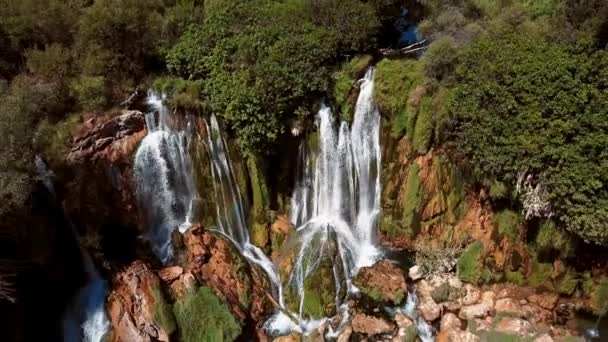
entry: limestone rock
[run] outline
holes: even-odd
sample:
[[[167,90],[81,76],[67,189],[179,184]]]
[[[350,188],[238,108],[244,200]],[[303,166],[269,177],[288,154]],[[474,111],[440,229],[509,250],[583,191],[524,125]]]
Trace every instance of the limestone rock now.
[[[473,285],[467,283],[464,287],[465,294],[464,295],[460,300],[461,305],[466,306],[471,305],[477,302],[481,297],[481,292],[478,288]]]
[[[414,324],[411,319],[402,314],[398,314],[396,315],[395,316],[395,321],[397,325],[397,327],[402,328],[407,328],[413,324]]]
[[[457,330],[451,330],[445,331],[439,333],[436,337],[436,342],[479,342],[480,338],[472,333],[467,331]]]
[[[550,335],[545,333],[539,336],[534,339],[534,342],[554,342],[554,340]]]
[[[346,342],[350,341],[350,338],[352,334],[353,330],[351,326],[349,325],[345,327],[339,335],[337,339],[337,342]]]
[[[442,316],[440,323],[440,331],[456,330],[460,330],[462,327],[462,323],[458,317],[454,314],[452,313],[447,313]]]
[[[418,305],[418,310],[422,316],[425,320],[431,322],[437,319],[441,314],[441,308],[432,298],[431,296],[420,298]]]
[[[504,298],[496,300],[495,308],[496,312],[499,312],[515,314],[519,317],[526,317],[526,315],[518,301],[512,298]]]
[[[180,277],[183,273],[183,268],[180,266],[171,266],[160,270],[158,274],[158,275],[163,281],[167,282],[171,282],[176,279]]]
[[[359,333],[371,336],[382,334],[387,334],[391,332],[395,327],[390,323],[381,318],[366,315],[362,313],[357,313],[352,320],[352,327],[353,331]]]
[[[505,317],[498,322],[495,326],[495,330],[506,333],[516,335],[522,337],[531,336],[535,334],[536,330],[533,325],[529,322],[525,320],[519,318],[515,318]]]
[[[144,342],[155,341],[168,342],[171,334],[175,329],[175,322],[171,320],[164,322],[158,322],[156,313],[159,308],[168,307],[162,294],[159,278],[154,273],[144,262],[136,261],[125,270],[117,274],[112,280],[113,288],[108,298],[107,306],[112,329],[110,341],[115,342]]]
[[[366,295],[375,300],[383,302],[391,302],[394,304],[400,304],[406,296],[407,290],[405,277],[401,269],[391,261],[385,259],[380,261],[369,267],[364,267],[360,269],[353,283]]]
[[[422,271],[422,269],[419,265],[415,265],[410,268],[408,274],[410,278],[414,281],[421,279],[424,275]]]
[[[487,316],[491,314],[493,310],[492,306],[488,305],[488,303],[481,303],[465,306],[463,306],[460,310],[459,314],[459,318],[464,319],[462,320],[467,320],[475,318],[481,318]]]
[[[542,294],[534,294],[530,296],[527,298],[530,303],[532,303],[536,304],[545,309],[549,310],[553,310],[556,306],[559,299],[559,298],[558,294],[552,293],[544,293]]]

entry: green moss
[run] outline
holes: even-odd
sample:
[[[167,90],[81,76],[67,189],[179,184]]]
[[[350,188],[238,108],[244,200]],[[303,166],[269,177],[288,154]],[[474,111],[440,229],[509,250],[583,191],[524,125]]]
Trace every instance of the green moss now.
[[[519,235],[519,230],[520,218],[518,213],[508,210],[504,210],[495,215],[495,222],[500,239],[501,238],[506,237],[512,243],[516,241]]]
[[[505,273],[505,277],[507,281],[508,282],[519,286],[523,286],[525,283],[525,278],[523,274],[521,272],[517,271],[513,272],[508,271],[506,272]]]
[[[421,101],[417,117],[414,131],[412,135],[413,146],[416,151],[420,153],[426,153],[429,147],[433,133],[434,124],[433,117],[432,98],[426,95]]]
[[[385,59],[376,65],[374,92],[374,98],[381,112],[386,115],[392,118],[392,127],[394,135],[399,135],[403,134],[408,124],[413,127],[416,112],[408,108],[408,100],[410,93],[422,80],[422,70],[420,62],[410,59],[399,59],[395,60]],[[411,129],[409,133],[414,132]]]
[[[541,263],[535,260],[533,263],[532,270],[527,279],[528,286],[539,288],[545,288],[550,290],[553,288],[551,280],[552,272],[553,268],[551,263]]]
[[[535,240],[537,250],[541,253],[557,252],[563,258],[568,258],[574,256],[576,247],[576,243],[573,237],[569,233],[562,229],[558,228],[552,220],[548,220],[541,224]]]
[[[583,273],[582,287],[581,285],[581,287],[583,294],[584,295],[589,297],[592,296],[595,285],[595,283],[589,271],[587,271]]]
[[[220,300],[210,288],[206,287],[202,287],[189,293],[183,298],[175,303],[173,309],[175,315],[179,330],[180,341],[187,342],[214,341],[214,342],[227,341],[234,341],[241,334],[241,327],[224,303]]]
[[[595,314],[601,316],[605,315],[608,311],[608,278],[602,278],[598,284],[594,286],[591,297],[591,303]]]
[[[576,289],[580,281],[578,277],[576,272],[568,268],[565,273],[560,278],[558,281],[557,286],[558,291],[562,294],[568,295],[572,295]]]
[[[417,333],[415,324],[410,324],[406,329],[405,334],[403,337],[402,341],[405,342],[413,342],[417,341]]]
[[[420,222],[420,212],[422,205],[423,189],[419,175],[419,167],[417,163],[413,162],[410,166],[408,172],[406,183],[405,203],[403,209],[403,222],[405,226],[411,228],[415,233],[418,230]]]
[[[247,166],[253,198],[253,204],[252,211],[254,215],[254,221],[259,222],[265,221],[265,213],[268,207],[268,202],[269,198],[268,189],[265,180],[264,174],[261,168],[258,158],[252,155],[247,158]]]
[[[498,272],[495,272],[488,268],[484,268],[481,274],[481,276],[480,280],[484,283],[488,284],[500,282],[503,278],[503,274]]]
[[[329,259],[324,259],[314,272],[311,273],[304,281],[304,299],[302,305],[302,316],[309,318],[320,318],[326,316],[331,316],[336,313],[335,300],[335,286],[333,274],[333,268]],[[296,291],[293,287],[289,287],[286,292],[285,300],[288,307],[292,312],[298,312],[300,304]]]
[[[508,189],[505,183],[499,181],[495,181],[490,185],[489,195],[491,199],[496,201],[508,198]]]
[[[438,287],[434,288],[431,292],[431,296],[436,303],[442,303],[448,301],[450,297],[450,286],[447,282],[445,283],[444,283]]]
[[[171,307],[167,302],[160,287],[160,284],[156,284],[156,286],[152,286],[152,294],[154,301],[154,322],[159,326],[170,336],[176,329],[176,324],[174,316]]]
[[[344,118],[348,121],[352,120],[354,100],[351,94],[352,87],[356,80],[368,66],[372,59],[372,55],[360,55],[355,57],[348,62],[343,64],[338,72],[334,73],[334,89],[333,91],[336,102]]]
[[[268,233],[269,235],[269,231],[267,228],[266,224],[254,222],[251,229],[252,229],[252,233],[251,238],[253,244],[258,247],[262,248],[266,247],[269,238]]]
[[[457,275],[461,280],[472,283],[478,283],[481,279],[483,268],[483,245],[478,240],[470,245],[466,249],[457,260]]]

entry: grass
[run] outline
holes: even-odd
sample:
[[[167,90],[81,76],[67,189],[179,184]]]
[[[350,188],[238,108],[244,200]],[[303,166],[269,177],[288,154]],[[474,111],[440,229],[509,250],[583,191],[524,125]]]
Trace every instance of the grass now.
[[[483,245],[478,240],[470,245],[466,249],[457,260],[457,275],[461,280],[472,283],[478,283],[481,279],[483,268]]]
[[[241,327],[224,303],[220,300],[210,288],[206,287],[200,287],[200,288],[187,294],[184,298],[174,304],[173,309],[179,330],[179,340],[183,342],[213,342],[234,341],[241,334]]]

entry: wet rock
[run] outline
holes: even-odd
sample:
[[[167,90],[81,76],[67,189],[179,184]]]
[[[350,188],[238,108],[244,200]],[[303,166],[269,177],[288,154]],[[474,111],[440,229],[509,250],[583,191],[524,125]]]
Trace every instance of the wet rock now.
[[[169,342],[169,337],[175,330],[175,322],[169,307],[164,298],[160,286],[160,280],[145,263],[138,261],[132,264],[125,270],[117,274],[112,281],[113,289],[108,298],[107,306],[112,329],[110,340],[114,342],[125,341],[143,342],[154,341]]]
[[[481,303],[465,306],[463,306],[460,310],[459,314],[459,318],[466,320],[475,318],[479,318],[487,316],[491,314],[493,310],[493,307],[487,303]]]
[[[542,294],[534,294],[530,296],[527,298],[530,303],[532,303],[536,304],[545,309],[549,310],[553,310],[556,306],[559,299],[559,295],[558,294],[548,293],[544,293]]]
[[[518,318],[514,318],[506,317],[498,321],[495,325],[495,330],[498,331],[523,337],[531,336],[536,334],[536,330],[533,325],[529,322],[525,320]]]
[[[447,313],[442,316],[440,323],[440,331],[456,330],[460,330],[462,327],[462,323],[458,317],[454,314],[452,313]]]
[[[414,281],[421,279],[424,276],[422,268],[418,265],[417,265],[410,267],[408,274],[410,278]]]
[[[364,267],[360,269],[353,283],[366,295],[374,300],[382,302],[390,302],[396,305],[400,304],[405,298],[407,292],[405,276],[400,268],[392,262],[386,259],[380,261],[369,267]]]
[[[392,324],[381,318],[366,315],[362,313],[357,313],[352,320],[352,328],[354,332],[371,336],[382,334],[387,334],[391,332],[395,328]]]

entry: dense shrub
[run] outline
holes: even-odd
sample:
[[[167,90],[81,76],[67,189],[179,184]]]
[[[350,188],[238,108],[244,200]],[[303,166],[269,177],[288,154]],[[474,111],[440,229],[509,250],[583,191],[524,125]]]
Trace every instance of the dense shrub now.
[[[519,233],[520,216],[515,212],[508,210],[504,210],[495,215],[495,224],[500,238],[504,237],[513,243],[518,239]]]
[[[456,141],[469,160],[474,173],[481,177],[494,177],[513,184],[520,171],[536,175],[548,190],[551,203],[558,219],[572,232],[591,242],[608,244],[608,232],[601,223],[608,220],[608,170],[601,165],[606,158],[605,148],[608,144],[608,133],[606,117],[608,113],[608,97],[605,90],[608,84],[608,55],[605,51],[591,52],[578,52],[545,40],[541,37],[516,31],[500,31],[483,37],[466,50],[456,73],[457,81],[449,111],[458,119]]]
[[[70,93],[77,101],[83,110],[90,110],[101,109],[107,102],[107,91],[105,79],[103,76],[87,76],[83,75],[73,80],[70,85]]]
[[[174,305],[173,309],[179,332],[180,341],[187,342],[214,341],[233,341],[241,334],[241,328],[239,324],[231,314],[227,307],[220,300],[210,288],[206,287],[202,287],[189,293],[183,298],[177,301]]]
[[[484,248],[480,241],[476,241],[467,247],[467,248],[460,256],[457,261],[457,275],[461,280],[472,283],[476,283],[480,281],[483,269],[483,260]]]

